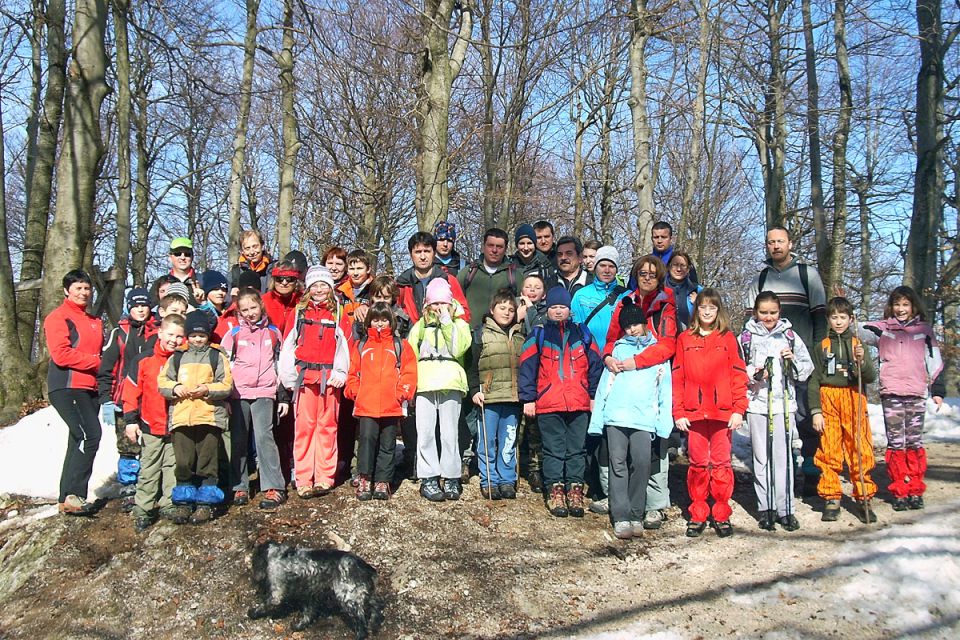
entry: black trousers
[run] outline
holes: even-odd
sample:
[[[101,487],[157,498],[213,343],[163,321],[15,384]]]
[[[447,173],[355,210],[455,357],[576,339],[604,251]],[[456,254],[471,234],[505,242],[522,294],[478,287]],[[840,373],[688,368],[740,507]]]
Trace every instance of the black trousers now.
[[[67,496],[74,495],[85,499],[94,461],[99,445],[102,433],[99,417],[99,407],[96,392],[77,389],[61,389],[49,392],[49,400],[68,427],[67,448],[62,469],[58,502],[64,502]]]
[[[219,450],[221,446],[221,429],[211,425],[199,425],[176,428],[172,433],[172,440],[175,458],[175,477],[178,484],[188,484],[195,483],[195,476],[200,482],[211,481],[215,485],[218,478],[219,468]]]
[[[371,476],[375,482],[392,482],[395,470],[395,458],[397,427],[399,418],[394,417],[382,418],[358,417],[358,435],[359,445],[357,455],[357,472],[362,475]]]

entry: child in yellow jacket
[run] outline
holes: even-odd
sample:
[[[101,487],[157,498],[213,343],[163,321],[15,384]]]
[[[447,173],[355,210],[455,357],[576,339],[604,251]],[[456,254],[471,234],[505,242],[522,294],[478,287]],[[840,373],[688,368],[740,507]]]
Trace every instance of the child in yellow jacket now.
[[[201,311],[193,311],[186,316],[187,350],[173,353],[159,375],[158,384],[160,392],[170,402],[169,417],[176,463],[175,476],[177,483],[172,492],[172,499],[175,504],[198,505],[189,521],[194,524],[201,524],[212,519],[212,506],[224,501],[223,491],[217,486],[219,461],[218,456],[222,433],[228,429],[228,415],[225,403],[231,392],[233,382],[227,358],[219,349],[209,344],[209,324],[206,314]]]

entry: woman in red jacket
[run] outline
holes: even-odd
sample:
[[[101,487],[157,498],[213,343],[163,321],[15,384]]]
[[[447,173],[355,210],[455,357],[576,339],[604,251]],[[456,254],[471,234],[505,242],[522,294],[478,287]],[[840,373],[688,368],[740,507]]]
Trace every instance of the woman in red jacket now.
[[[734,487],[734,477],[731,465],[732,431],[740,426],[748,406],[746,367],[740,355],[735,335],[730,330],[730,322],[718,291],[707,287],[697,297],[690,329],[679,334],[673,365],[673,414],[677,428],[688,433],[689,468],[687,482],[690,499],[690,519],[685,535],[698,538],[704,530],[712,509],[707,504],[708,492],[713,498],[712,516],[713,526],[721,538],[734,533],[729,519],[732,512],[729,503]]]
[[[82,270],[72,270],[62,278],[65,301],[45,318],[43,326],[50,358],[47,377],[49,400],[68,427],[67,449],[62,470],[58,502],[59,512],[70,515],[89,515],[95,507],[86,500],[88,485],[101,436],[96,377],[100,363],[103,333],[101,320],[87,313],[86,308],[92,296],[92,284],[90,276]]]

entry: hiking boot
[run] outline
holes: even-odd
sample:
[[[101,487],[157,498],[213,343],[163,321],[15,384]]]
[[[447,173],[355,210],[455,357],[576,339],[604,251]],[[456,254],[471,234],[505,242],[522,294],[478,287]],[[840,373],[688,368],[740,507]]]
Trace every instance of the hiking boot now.
[[[359,501],[367,501],[372,499],[372,493],[371,482],[369,476],[361,475],[356,479],[358,480],[356,488],[356,496]]]
[[[461,484],[461,480],[456,478],[444,479],[443,497],[447,500],[455,501],[460,499],[462,490]]]
[[[556,483],[551,486],[547,504],[548,509],[554,517],[563,518],[568,517],[568,512],[564,487],[562,483]]]
[[[760,529],[768,531],[775,531],[776,529],[775,522],[776,524],[776,511],[765,510],[760,512],[758,524]]]
[[[633,531],[632,524],[626,521],[614,522],[614,535],[619,539],[625,540],[633,538]]]
[[[120,508],[122,512],[127,513],[132,512],[135,506],[135,496],[129,495],[122,497],[120,503]]]
[[[375,482],[372,494],[373,499],[378,500],[389,500],[390,496],[390,486],[388,482]]]
[[[651,510],[645,512],[642,523],[644,529],[653,530],[661,529],[662,524],[666,519],[666,517],[662,510]]]
[[[799,521],[797,519],[793,514],[787,514],[778,518],[778,522],[784,530],[790,532],[798,530],[800,527]]]
[[[576,483],[571,485],[566,495],[567,500],[568,514],[573,517],[583,518],[584,514],[584,507],[583,484]]]
[[[824,507],[821,518],[822,521],[832,522],[838,520],[840,515],[840,502],[839,498],[834,500],[827,500]]]
[[[93,514],[96,509],[94,503],[88,502],[83,498],[72,494],[67,496],[63,502],[58,504],[59,513],[72,516],[88,516]]]
[[[444,494],[439,485],[438,478],[433,477],[423,479],[420,486],[420,495],[426,499],[433,502],[440,502],[444,501]]]
[[[644,527],[642,521],[630,521],[631,528],[632,532],[632,537],[637,538],[642,538],[644,535]]]
[[[539,494],[543,492],[543,483],[541,475],[539,471],[531,471],[527,478],[528,482],[531,492]]]
[[[503,497],[498,486],[494,486],[490,487],[481,487],[480,491],[481,495],[484,499],[499,500]]]
[[[721,522],[714,521],[712,525],[716,532],[718,537],[725,538],[733,535],[733,529],[731,523],[728,521],[719,521]]]
[[[211,506],[202,504],[197,506],[191,517],[189,518],[189,522],[194,525],[202,525],[212,520],[213,516]]]
[[[604,515],[609,513],[609,507],[608,498],[602,498],[604,499],[592,500],[588,508],[590,512],[595,514]]]
[[[689,521],[686,530],[686,536],[691,538],[696,537],[700,537],[704,531],[706,527],[706,522]]]
[[[234,492],[233,500],[233,504],[237,506],[241,506],[249,504],[250,500],[250,497],[248,492],[244,490],[239,490]]]
[[[141,516],[136,516],[134,519],[134,529],[137,534],[145,532],[153,523],[153,519],[148,515],[143,515]]]
[[[500,496],[501,498],[511,500],[516,498],[516,490],[513,484],[503,484],[498,487]]]
[[[907,501],[908,505],[911,510],[920,510],[924,508],[924,501],[922,496],[917,495],[915,496],[908,496]]]
[[[258,505],[260,509],[266,510],[275,509],[277,508],[286,501],[286,495],[284,491],[275,489],[269,489],[263,494],[263,498]]]
[[[892,504],[893,511],[900,512],[910,509],[909,498],[895,498]]]
[[[872,508],[871,501],[867,499],[857,501],[858,506],[860,507],[857,514],[860,521],[866,524],[877,523],[877,518]]]
[[[169,519],[173,524],[180,525],[186,524],[189,521],[192,514],[192,508],[188,505],[177,505],[170,511]]]
[[[303,500],[306,500],[314,497],[314,488],[311,486],[300,486],[296,488],[296,492],[299,498]]]

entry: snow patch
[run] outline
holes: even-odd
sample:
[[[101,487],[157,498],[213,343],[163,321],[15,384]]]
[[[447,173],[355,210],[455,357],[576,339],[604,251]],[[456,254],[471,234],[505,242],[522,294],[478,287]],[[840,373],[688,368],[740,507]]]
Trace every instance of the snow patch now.
[[[53,500],[58,498],[60,477],[66,449],[68,428],[54,408],[50,406],[29,415],[12,425],[0,430],[0,493],[14,494]],[[116,474],[118,457],[115,434],[112,427],[105,427],[103,432],[88,489],[88,498],[108,498],[118,496],[119,486],[116,482]]]
[[[664,630],[651,632],[651,628],[655,626],[647,623],[636,622],[615,631],[584,635],[580,634],[573,636],[568,636],[566,640],[685,640],[686,636],[672,630]]]

